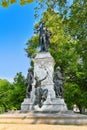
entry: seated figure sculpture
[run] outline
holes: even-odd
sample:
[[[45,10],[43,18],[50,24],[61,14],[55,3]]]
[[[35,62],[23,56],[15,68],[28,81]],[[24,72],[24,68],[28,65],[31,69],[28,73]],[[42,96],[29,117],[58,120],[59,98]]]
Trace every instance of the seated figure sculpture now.
[[[37,105],[41,108],[43,104],[44,100],[45,102],[48,94],[48,89],[42,89],[41,86],[41,82],[47,78],[47,74],[43,79],[40,80],[36,75],[35,80],[36,80],[35,89],[35,98],[34,105]]]

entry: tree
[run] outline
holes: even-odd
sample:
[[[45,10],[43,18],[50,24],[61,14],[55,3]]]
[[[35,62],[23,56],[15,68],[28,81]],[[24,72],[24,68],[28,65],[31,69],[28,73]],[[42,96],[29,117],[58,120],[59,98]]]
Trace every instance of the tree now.
[[[22,74],[20,71],[19,74],[18,72],[14,78],[14,82],[12,84],[10,83],[6,80],[1,80],[0,78],[0,111],[4,111],[16,109],[20,109],[21,104],[25,96],[26,92],[25,78]]]
[[[20,71],[19,74],[18,72],[14,78],[14,80],[10,95],[9,97],[12,108],[19,109],[20,109],[21,104],[25,96],[26,90],[25,82],[25,78]]]
[[[17,3],[15,4],[25,5],[33,2],[35,0],[19,0],[21,1],[15,0],[2,0],[1,2],[0,0],[0,5],[6,8],[11,4]]]
[[[54,7],[59,4],[61,6],[65,4],[67,0],[61,0],[63,1],[59,0],[53,0],[55,1],[50,0],[35,0],[36,4],[37,2],[39,6],[40,4],[40,7],[44,7],[42,5],[46,6],[50,6],[51,8]],[[33,0],[20,0],[19,2],[16,0],[2,0],[0,3],[3,7],[7,7],[11,4],[17,3],[21,5],[24,5],[29,4],[35,1]]]
[[[87,99],[86,93],[87,95],[87,77],[86,79],[87,71],[87,55],[86,57],[87,53],[87,35],[86,37],[87,31],[87,17],[86,19],[87,11],[87,1],[85,0],[77,0],[79,1],[74,0],[74,1],[70,7],[70,11],[69,18],[65,21],[67,22],[66,29],[66,33],[71,35],[72,39],[75,39],[77,42],[75,49],[75,50],[79,56],[78,72],[77,70],[75,79],[74,83],[75,81],[79,86],[81,90],[82,94],[81,92],[81,97],[83,94],[83,98],[81,99],[83,99],[82,103],[78,105],[80,108],[81,110],[82,106],[85,106],[87,109],[87,107],[86,103],[87,105],[86,97]]]
[[[9,95],[11,87],[11,82],[10,84],[7,80],[3,79],[0,79],[0,111],[7,111],[10,107],[9,100],[8,96],[9,98]]]

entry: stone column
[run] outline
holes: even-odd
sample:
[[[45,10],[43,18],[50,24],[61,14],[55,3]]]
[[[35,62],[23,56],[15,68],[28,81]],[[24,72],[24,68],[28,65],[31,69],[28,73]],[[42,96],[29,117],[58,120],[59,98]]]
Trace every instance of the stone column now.
[[[50,53],[48,52],[40,52],[42,53],[38,53],[35,58],[34,61],[34,77],[37,76],[40,78],[38,79],[42,79],[47,75],[47,78],[46,79],[42,81],[41,86],[43,89],[48,89],[48,98],[55,98],[54,84],[53,81],[54,65],[55,65],[54,60]],[[48,73],[48,75],[46,74]]]
[[[42,81],[41,86],[42,89],[48,89],[48,95],[46,100],[43,104],[41,108],[40,108],[37,106],[32,107],[34,108],[34,111],[57,111],[55,112],[62,111],[67,111],[67,107],[64,101],[64,99],[58,98],[57,99],[55,93],[54,88],[53,77],[54,71],[54,67],[55,63],[53,58],[49,52],[39,52],[34,59],[34,77],[38,76],[40,78],[38,79],[43,79],[46,75],[48,71],[48,74],[46,79]]]

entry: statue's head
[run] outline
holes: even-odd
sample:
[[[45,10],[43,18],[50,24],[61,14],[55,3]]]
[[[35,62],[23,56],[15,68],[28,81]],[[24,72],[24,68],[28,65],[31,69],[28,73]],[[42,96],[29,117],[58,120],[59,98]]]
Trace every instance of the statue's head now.
[[[61,69],[59,65],[56,69],[57,70],[59,70],[60,72]]]
[[[33,71],[31,67],[30,69],[29,67],[28,72],[32,72]]]
[[[29,67],[28,72],[30,72],[30,68]]]
[[[45,26],[45,22],[43,20],[42,25],[44,28]]]

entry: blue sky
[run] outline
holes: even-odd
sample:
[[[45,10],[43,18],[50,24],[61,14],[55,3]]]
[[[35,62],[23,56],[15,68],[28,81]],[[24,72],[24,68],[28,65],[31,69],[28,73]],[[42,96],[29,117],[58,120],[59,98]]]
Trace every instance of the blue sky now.
[[[35,21],[34,14],[34,9],[35,3],[31,4],[27,4],[26,6],[21,6],[17,4],[10,5],[7,9],[0,6],[0,78],[5,79],[9,79],[7,80],[12,81],[15,76],[17,72],[22,72],[25,77],[26,77],[28,68],[30,67],[30,61],[28,57],[27,59],[26,51],[25,53],[24,48],[26,48],[26,43],[29,38],[33,35],[33,29]],[[68,1],[72,3],[72,0]]]
[[[25,47],[26,49],[26,43],[29,38],[33,35],[33,29],[35,21],[34,16],[34,4],[29,4],[25,6],[22,6],[14,4],[15,5],[12,5],[8,8],[7,9],[3,8],[0,6],[0,78],[5,79],[9,79],[11,82],[17,72],[22,72],[25,77],[27,75],[27,71],[30,65],[29,60],[29,58],[27,58],[26,53],[24,50]]]

